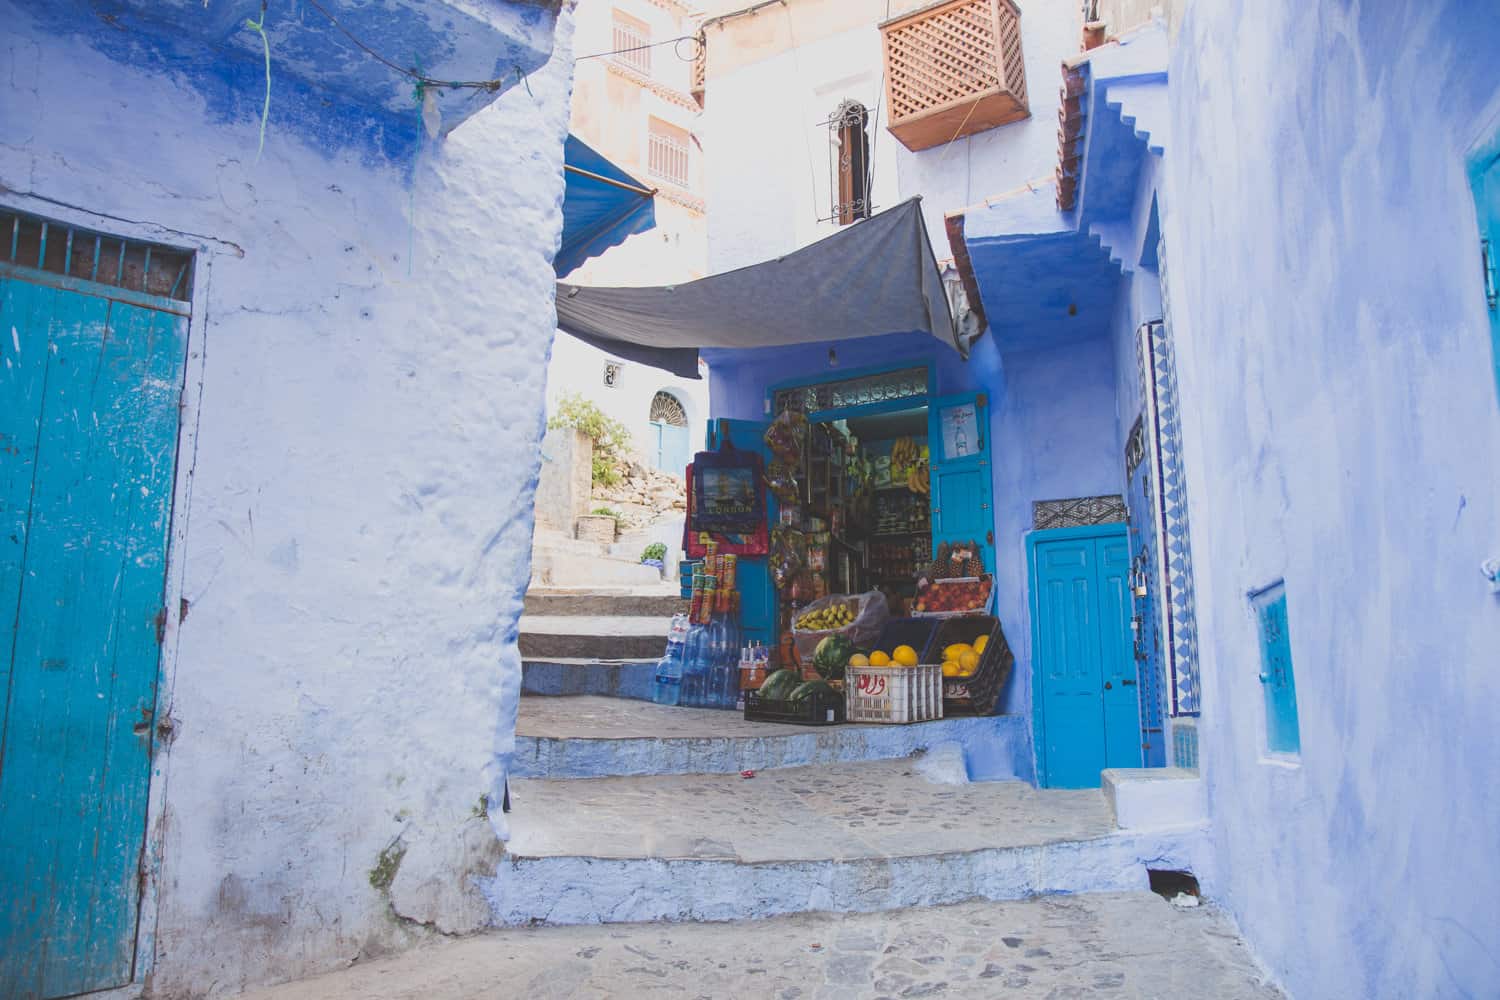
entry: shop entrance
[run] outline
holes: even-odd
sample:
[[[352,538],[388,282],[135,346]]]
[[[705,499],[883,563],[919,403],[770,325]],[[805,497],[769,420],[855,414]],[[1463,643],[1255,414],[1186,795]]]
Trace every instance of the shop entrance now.
[[[1033,678],[1035,725],[1040,785],[1058,788],[1098,788],[1102,768],[1142,766],[1136,672],[1131,639],[1130,553],[1124,523],[1034,532],[1027,540],[1033,627]]]

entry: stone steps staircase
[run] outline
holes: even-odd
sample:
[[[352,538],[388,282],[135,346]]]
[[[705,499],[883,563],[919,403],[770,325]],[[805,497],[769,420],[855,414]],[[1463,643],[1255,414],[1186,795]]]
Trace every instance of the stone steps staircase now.
[[[1103,790],[1040,790],[1021,780],[969,781],[1030,772],[1029,749],[1022,717],[953,718],[907,726],[806,727],[748,723],[732,712],[676,708],[606,697],[523,697],[512,769],[508,854],[483,886],[495,923],[503,925],[726,920],[816,911],[867,912],[977,900],[1010,900],[1051,893],[1104,892],[1146,889],[1148,868],[1199,870],[1208,853],[1201,813],[1156,807],[1170,780],[1197,790],[1197,775],[1156,776],[1144,793],[1132,773],[1123,772]],[[1116,797],[1126,803],[1131,826],[1116,821]],[[649,667],[639,694],[649,693]],[[615,665],[617,679],[632,668]]]
[[[654,588],[612,591],[534,588],[528,592],[519,627],[519,646],[523,662],[523,691],[535,694],[602,694],[618,697],[648,698],[651,668],[664,651],[672,614],[688,611],[688,604],[673,590],[667,590],[659,581]]]

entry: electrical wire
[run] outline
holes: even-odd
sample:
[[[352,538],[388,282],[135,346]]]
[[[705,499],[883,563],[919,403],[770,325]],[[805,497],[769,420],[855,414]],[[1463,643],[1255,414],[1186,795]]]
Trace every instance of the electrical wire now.
[[[503,88],[510,77],[485,80],[455,81],[432,78],[412,69],[404,67],[381,54],[352,33],[326,8],[317,0],[305,0],[308,4],[320,13],[341,33],[352,43],[368,55],[395,72],[404,76],[423,86],[445,89],[475,89],[496,92]],[[525,74],[516,66],[516,74],[525,81]]]
[[[686,35],[642,45],[579,56],[575,56],[575,62],[649,49],[670,44],[674,46],[674,54],[683,62],[694,62],[701,53],[705,44],[704,36],[701,32],[695,35]],[[692,56],[683,56],[680,46],[683,41],[692,41],[695,45]]]

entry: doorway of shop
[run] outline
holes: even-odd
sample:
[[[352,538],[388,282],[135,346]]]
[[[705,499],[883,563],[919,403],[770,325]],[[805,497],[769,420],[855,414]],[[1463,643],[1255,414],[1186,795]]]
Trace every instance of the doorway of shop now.
[[[658,391],[653,398],[650,408],[647,450],[653,468],[680,477],[691,459],[689,431],[686,410],[681,401],[670,392]]]
[[[1039,783],[1047,788],[1098,788],[1103,768],[1141,767],[1140,724],[1131,624],[1130,552],[1124,523],[1034,531],[1026,541],[1031,596],[1034,721]]]

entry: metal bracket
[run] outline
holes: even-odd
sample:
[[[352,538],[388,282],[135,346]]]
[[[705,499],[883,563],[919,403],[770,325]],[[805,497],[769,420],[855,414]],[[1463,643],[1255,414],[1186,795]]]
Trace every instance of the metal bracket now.
[[[1497,280],[1495,256],[1490,239],[1481,239],[1481,257],[1487,305],[1491,311],[1496,311],[1500,301],[1500,280]]]

